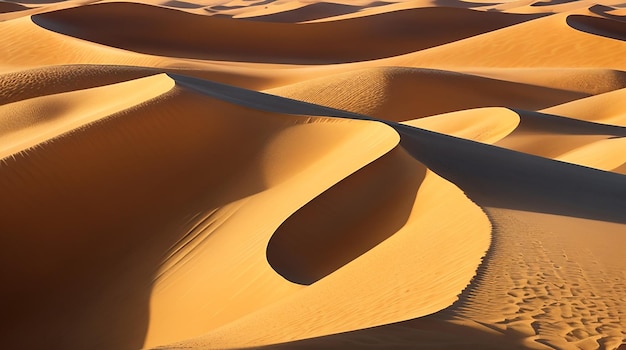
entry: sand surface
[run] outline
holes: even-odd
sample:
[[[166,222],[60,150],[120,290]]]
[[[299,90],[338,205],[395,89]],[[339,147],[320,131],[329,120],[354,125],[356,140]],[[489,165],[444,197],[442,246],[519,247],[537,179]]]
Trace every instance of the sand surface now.
[[[0,348],[15,349],[626,349],[626,7],[623,1],[499,1],[415,0],[403,1],[171,0],[108,1],[0,0],[0,259]]]

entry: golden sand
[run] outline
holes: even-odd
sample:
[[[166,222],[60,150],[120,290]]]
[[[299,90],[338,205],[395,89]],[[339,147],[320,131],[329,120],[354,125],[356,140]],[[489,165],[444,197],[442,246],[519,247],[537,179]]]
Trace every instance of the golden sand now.
[[[626,340],[626,82],[626,7],[619,1],[431,1],[142,0],[135,2],[33,1],[0,1],[0,122],[1,348],[15,349],[625,349]]]

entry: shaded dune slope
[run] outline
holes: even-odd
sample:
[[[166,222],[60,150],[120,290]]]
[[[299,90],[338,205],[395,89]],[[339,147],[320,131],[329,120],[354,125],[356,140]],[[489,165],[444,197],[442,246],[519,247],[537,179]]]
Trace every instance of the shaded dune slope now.
[[[626,41],[626,31],[624,28],[624,23],[625,22],[609,18],[605,18],[580,15],[572,15],[567,17],[566,21],[569,26],[578,30],[601,36],[618,40]]]
[[[487,13],[455,8],[423,8],[328,23],[316,23],[299,25],[284,23],[266,23],[219,18],[191,14],[176,10],[134,3],[103,3],[50,12],[33,16],[32,20],[37,24],[50,30],[105,45],[153,55],[223,60],[294,63],[333,63],[382,58],[410,52],[446,43],[466,37],[514,24],[534,17],[494,13]],[[290,45],[282,45],[286,41],[294,43]],[[373,31],[367,28],[381,28]],[[372,45],[377,50],[369,50]],[[434,30],[440,27],[445,30]]]
[[[244,17],[248,20],[267,22],[294,23],[308,21],[347,14],[356,12],[364,8],[371,8],[371,5],[367,6],[358,6],[343,4],[323,2],[316,3],[308,4],[297,8],[263,15]],[[386,3],[381,2],[381,6]]]
[[[0,13],[5,13],[21,11],[29,9],[29,8],[20,4],[11,2],[0,1]]]
[[[620,175],[560,162],[477,143],[427,131],[418,132],[407,126],[397,128],[403,137],[401,144],[408,144],[407,148],[422,162],[463,189],[470,197],[482,205],[522,210],[527,210],[624,223],[626,218],[621,210],[626,200],[626,194],[619,189],[626,188],[621,185],[626,179]],[[436,147],[438,156],[425,152],[426,147]],[[446,173],[446,169],[459,169],[455,172]],[[488,153],[491,157],[480,157],[484,153]],[[515,182],[516,186],[508,186],[508,182]],[[508,166],[497,166],[504,163]],[[462,168],[464,176],[460,176]]]
[[[498,146],[530,154],[608,171],[622,172],[618,168],[626,162],[624,154],[625,129],[619,126],[600,124],[524,110],[512,110],[504,108],[480,108],[443,114],[404,122],[404,124],[449,135],[486,143],[494,143]]]
[[[425,169],[417,169],[403,157],[398,149],[387,154],[350,177],[338,183],[289,217],[276,231],[269,242],[267,249],[268,261],[277,272],[287,279],[296,283],[311,284],[326,276],[378,244],[400,229],[407,221],[415,200],[415,196],[425,173]]]

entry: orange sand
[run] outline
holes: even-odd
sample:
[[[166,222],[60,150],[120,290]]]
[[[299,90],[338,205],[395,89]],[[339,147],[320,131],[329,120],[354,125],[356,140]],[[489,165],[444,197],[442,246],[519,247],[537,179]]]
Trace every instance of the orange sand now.
[[[514,349],[625,349],[626,336],[626,80],[626,7],[619,1],[431,1],[142,0],[135,2],[55,0],[14,2],[0,1],[0,233],[2,239],[0,340],[6,349]]]

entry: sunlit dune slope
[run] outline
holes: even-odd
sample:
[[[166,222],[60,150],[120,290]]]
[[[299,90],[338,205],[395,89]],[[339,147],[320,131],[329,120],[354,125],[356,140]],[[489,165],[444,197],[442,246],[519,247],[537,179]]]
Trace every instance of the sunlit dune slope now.
[[[626,55],[626,46],[622,40],[616,38],[620,33],[614,33],[613,28],[622,26],[613,19],[596,18],[597,15],[583,11],[579,14],[561,13],[508,27],[492,32],[414,53],[390,59],[388,64],[418,67],[436,67],[440,68],[457,67],[545,67],[576,68],[587,67],[592,68],[601,67],[620,70],[626,69],[626,64],[621,60],[614,58]],[[592,18],[594,30],[585,30],[586,27],[576,25],[587,18]],[[596,20],[602,22],[602,28],[597,28]],[[611,28],[608,33],[604,33],[605,26]],[[612,24],[605,25],[605,20]]]
[[[610,125],[600,124],[535,112],[520,111],[521,121],[519,127],[503,140],[499,141],[497,145],[503,147],[527,153],[610,171],[622,165],[626,160],[624,153],[623,137],[626,136],[626,128]]]
[[[402,123],[419,128],[480,142],[492,144],[506,137],[515,130],[517,130],[520,123],[520,116],[513,111],[505,108],[497,107],[490,108],[481,108],[448,113],[407,121]]]
[[[148,76],[158,74],[158,71],[139,67],[110,66],[96,65],[65,65],[63,66],[53,66],[12,72],[0,76],[0,105],[42,96],[50,95],[86,89],[123,82]]]
[[[506,69],[490,68],[485,68],[477,70],[462,70],[467,73],[501,80],[505,80],[534,85],[591,94],[599,94],[616,90],[626,88],[626,72],[616,70],[593,68],[512,68]]]
[[[0,106],[0,139],[2,143],[0,150],[0,157],[3,158],[43,143],[60,135],[77,129],[87,124],[95,122],[110,115],[135,106],[138,101],[144,101],[159,96],[173,87],[173,82],[169,79],[162,76],[151,78],[146,78],[124,83],[81,91],[77,91],[28,99]]]
[[[489,242],[489,223],[482,211],[470,201],[453,185],[428,170],[424,179],[416,194],[407,191],[401,196],[393,198],[404,208],[408,203],[409,216],[393,235],[369,252],[304,290],[282,301],[214,331],[200,338],[182,343],[181,346],[235,347],[268,344],[348,331],[404,320],[434,312],[452,303],[458,293],[467,283]],[[298,212],[285,222],[285,229],[294,228],[293,225],[308,223],[306,216],[316,209],[305,207],[302,213]],[[457,210],[460,214],[452,220],[443,220],[449,209]],[[332,217],[327,220],[317,221],[315,225],[321,229],[333,223]],[[349,218],[353,209],[335,209]],[[324,205],[324,200],[332,199],[330,195],[318,197],[319,206]],[[379,220],[377,226],[369,227],[364,233],[381,230]],[[298,234],[314,234],[319,240],[317,232],[309,228]],[[312,254],[308,253],[295,256],[295,263]],[[416,165],[420,164],[402,151],[403,157]],[[415,183],[416,172],[404,172]],[[294,245],[288,256],[295,254],[299,245]],[[406,201],[406,196],[415,196],[412,203]],[[261,329],[257,326],[260,321],[266,325]],[[312,240],[303,236],[299,242]],[[290,270],[288,277],[298,276]],[[281,249],[272,245],[271,240],[269,249]],[[394,229],[398,225],[390,225],[386,229]],[[387,214],[383,211],[372,218]],[[392,263],[394,272],[388,273]],[[431,220],[434,216],[442,220]],[[403,212],[392,214],[397,217]],[[285,234],[279,230],[276,234]]]
[[[542,112],[553,114],[599,123],[609,124],[622,126],[626,126],[626,112],[624,108],[626,105],[626,88],[598,95],[545,109]]]
[[[404,121],[427,116],[473,108],[507,106],[525,109],[538,109],[565,101],[575,100],[587,96],[582,93],[536,86],[493,79],[449,71],[395,67],[382,67],[347,72],[267,90],[268,93],[349,111],[391,121]]]

